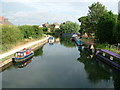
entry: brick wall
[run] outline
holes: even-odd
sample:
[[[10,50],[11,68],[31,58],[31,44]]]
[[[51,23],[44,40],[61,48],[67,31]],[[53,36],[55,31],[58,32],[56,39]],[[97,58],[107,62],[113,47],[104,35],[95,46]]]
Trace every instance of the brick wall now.
[[[4,17],[2,16],[0,16],[0,24],[4,24]]]

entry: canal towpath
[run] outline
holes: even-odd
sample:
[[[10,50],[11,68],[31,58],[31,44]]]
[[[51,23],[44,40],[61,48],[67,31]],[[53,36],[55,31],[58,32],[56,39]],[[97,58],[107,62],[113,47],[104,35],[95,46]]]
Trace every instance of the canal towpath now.
[[[13,54],[18,51],[22,50],[22,49],[30,47],[39,43],[41,43],[45,41],[49,38],[49,36],[41,40],[33,41],[35,42],[30,42],[17,48],[11,50],[7,52],[0,54],[0,59],[2,59]],[[0,62],[0,67],[1,67],[10,62],[11,62],[11,59],[7,59],[9,60],[1,61]]]

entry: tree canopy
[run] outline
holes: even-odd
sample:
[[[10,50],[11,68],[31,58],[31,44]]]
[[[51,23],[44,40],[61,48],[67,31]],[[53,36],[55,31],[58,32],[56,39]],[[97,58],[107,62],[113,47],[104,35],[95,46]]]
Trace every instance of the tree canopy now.
[[[96,32],[97,28],[97,25],[100,18],[103,14],[107,12],[107,9],[106,11],[105,6],[98,2],[96,3],[94,3],[90,6],[89,7],[88,13],[89,21],[91,27],[91,31]]]
[[[67,22],[65,23],[64,23],[60,25],[60,29],[61,33],[75,33],[79,31],[80,29],[80,28],[79,24],[72,22]]]
[[[104,43],[109,42],[107,43],[112,43],[113,37],[113,31],[115,27],[116,21],[116,19],[113,13],[111,11],[106,13],[99,19],[99,20],[97,28],[97,37],[100,43]]]

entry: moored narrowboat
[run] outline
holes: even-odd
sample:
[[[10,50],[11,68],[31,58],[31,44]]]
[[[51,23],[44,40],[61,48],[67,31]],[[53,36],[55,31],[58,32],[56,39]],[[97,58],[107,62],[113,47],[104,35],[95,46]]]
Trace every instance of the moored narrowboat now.
[[[83,43],[80,39],[76,37],[77,38],[74,38],[75,43],[79,46],[82,46],[83,44]]]
[[[54,41],[54,37],[49,37],[48,39],[48,43],[54,43],[55,39]]]
[[[104,49],[100,49],[102,50],[98,50],[96,53],[96,58],[97,58],[102,61],[120,70],[120,55]]]
[[[13,58],[12,59],[13,62],[21,62],[26,60],[27,59],[31,58],[34,54],[33,50],[29,49],[25,49],[25,48],[21,51],[19,51],[15,53],[15,57]]]

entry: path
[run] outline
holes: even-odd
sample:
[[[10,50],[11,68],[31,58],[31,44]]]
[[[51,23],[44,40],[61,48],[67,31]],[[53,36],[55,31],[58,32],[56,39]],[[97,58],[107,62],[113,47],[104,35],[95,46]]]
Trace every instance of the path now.
[[[5,53],[1,54],[0,55],[0,59],[1,59],[8,56],[13,54],[18,51],[23,50],[21,49],[27,48],[36,44],[44,41],[48,39],[50,37],[47,37],[47,38],[33,42],[26,44],[21,47],[17,48]]]

